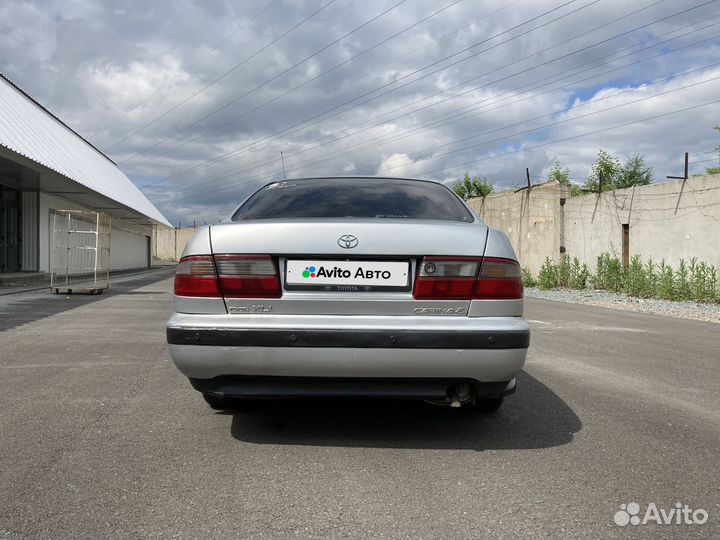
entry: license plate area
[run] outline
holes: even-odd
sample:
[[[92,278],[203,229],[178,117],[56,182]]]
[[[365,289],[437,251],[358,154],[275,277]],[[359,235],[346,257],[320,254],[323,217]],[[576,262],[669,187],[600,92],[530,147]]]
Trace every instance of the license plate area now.
[[[284,289],[290,291],[360,292],[395,291],[399,292],[411,290],[410,262],[406,260],[402,261],[394,260],[359,260],[313,259],[285,259],[284,282]]]

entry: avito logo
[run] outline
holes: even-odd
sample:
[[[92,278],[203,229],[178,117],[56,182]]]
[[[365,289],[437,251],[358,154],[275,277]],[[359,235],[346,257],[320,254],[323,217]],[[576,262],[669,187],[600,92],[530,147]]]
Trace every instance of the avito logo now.
[[[620,510],[615,513],[614,518],[614,522],[619,526],[623,527],[629,524],[634,526],[638,525],[652,523],[660,525],[702,525],[707,522],[709,516],[707,511],[703,509],[692,509],[686,504],[678,502],[669,511],[659,507],[654,503],[649,503],[643,516],[640,505],[635,502],[620,505]]]
[[[342,269],[337,266],[329,269],[322,266],[317,267],[313,266],[306,266],[302,274],[303,278],[311,279],[312,278],[337,278],[348,279],[352,278],[359,279],[382,279],[387,280],[391,278],[391,272],[387,270],[366,270],[361,267],[357,268],[354,273],[350,270]]]

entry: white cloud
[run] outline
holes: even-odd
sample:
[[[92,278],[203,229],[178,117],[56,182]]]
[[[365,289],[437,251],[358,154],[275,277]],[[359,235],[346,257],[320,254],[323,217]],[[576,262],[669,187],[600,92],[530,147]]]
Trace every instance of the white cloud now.
[[[424,165],[423,161],[413,161],[408,155],[404,154],[393,154],[383,159],[377,170],[377,176],[410,177],[419,176],[422,172]]]
[[[572,178],[585,178],[599,147],[621,155],[643,153],[659,178],[679,172],[683,152],[704,152],[719,145],[711,126],[720,124],[720,107],[716,105],[592,135],[586,133],[709,101],[720,94],[720,85],[715,81],[581,119],[577,117],[718,75],[717,67],[657,84],[652,82],[716,62],[720,54],[717,26],[705,28],[716,14],[715,6],[692,10],[634,32],[627,31],[689,8],[685,3],[669,2],[592,30],[641,7],[621,0],[607,0],[521,36],[530,29],[580,6],[573,4],[514,30],[508,30],[559,4],[550,0],[534,2],[463,2],[312,82],[306,82],[448,4],[430,0],[416,0],[405,4],[261,88],[255,88],[390,6],[391,2],[338,1],[251,60],[246,59],[320,6],[316,0],[282,0],[254,22],[243,26],[269,4],[267,0],[240,2],[64,2],[57,1],[0,3],[0,69],[100,148],[106,149],[128,174],[135,177],[172,221],[216,220],[259,184],[282,176],[281,151],[289,175],[376,174],[429,177],[448,182],[466,172],[488,178],[499,188],[522,182],[528,166],[536,179],[546,176],[555,160],[570,168]],[[448,64],[440,59],[484,40],[479,46],[453,57],[454,62],[483,49],[487,52],[423,78],[419,77]],[[116,143],[209,84],[209,88],[146,129],[113,147]],[[436,61],[436,65],[382,89],[375,89]],[[642,52],[633,52],[682,33],[686,36]],[[575,120],[540,129],[545,124],[571,118]],[[306,127],[290,127],[317,115]],[[220,113],[201,119],[233,101]],[[521,58],[550,47],[530,59]],[[622,37],[593,46],[618,34]],[[581,136],[561,143],[544,143]],[[524,151],[502,155],[520,147]]]

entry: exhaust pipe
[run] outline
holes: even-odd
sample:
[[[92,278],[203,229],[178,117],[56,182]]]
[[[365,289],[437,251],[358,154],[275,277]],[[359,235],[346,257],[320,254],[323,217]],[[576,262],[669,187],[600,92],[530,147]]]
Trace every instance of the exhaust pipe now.
[[[459,382],[452,385],[448,388],[447,398],[452,408],[458,408],[465,404],[472,402],[474,398],[474,392],[472,386],[467,382]]]

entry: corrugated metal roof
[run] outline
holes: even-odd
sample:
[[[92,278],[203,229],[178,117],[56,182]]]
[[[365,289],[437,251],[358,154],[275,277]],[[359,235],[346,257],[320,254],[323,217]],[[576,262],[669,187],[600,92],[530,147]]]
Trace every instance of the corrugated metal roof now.
[[[124,173],[110,159],[66,125],[5,76],[0,73],[0,144],[5,147],[115,201],[120,203],[161,224],[171,226],[167,220]]]

